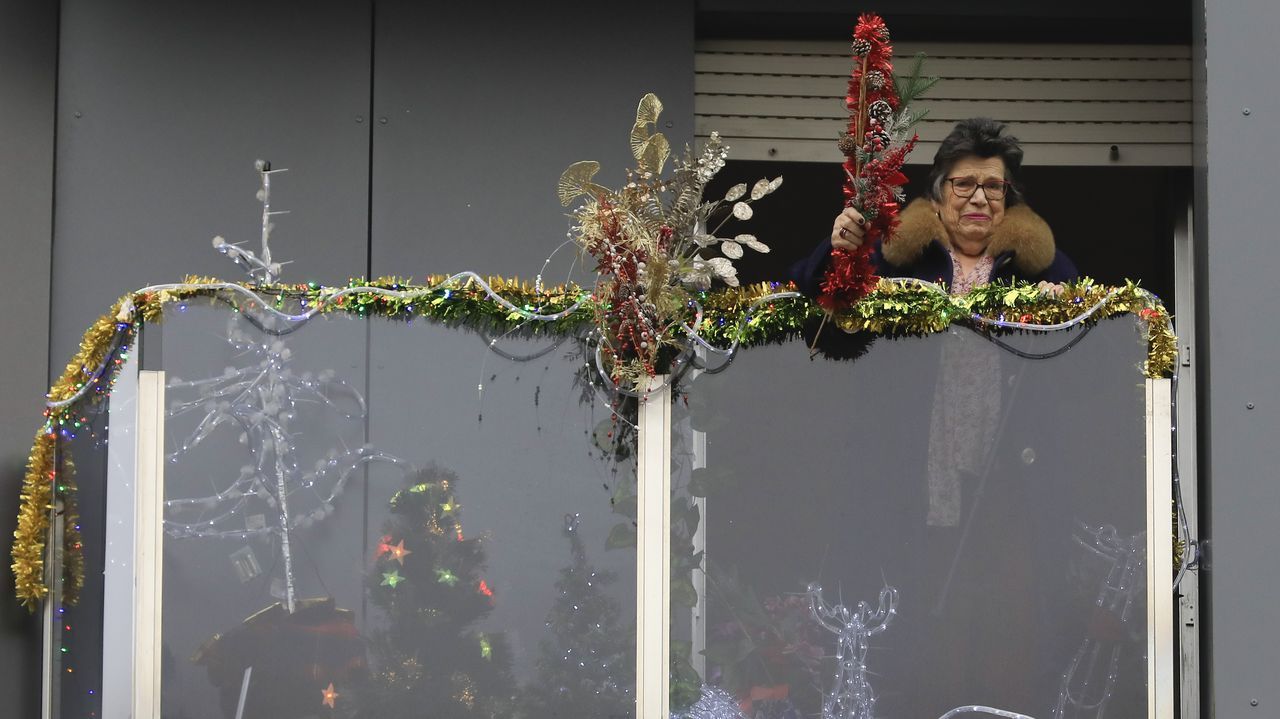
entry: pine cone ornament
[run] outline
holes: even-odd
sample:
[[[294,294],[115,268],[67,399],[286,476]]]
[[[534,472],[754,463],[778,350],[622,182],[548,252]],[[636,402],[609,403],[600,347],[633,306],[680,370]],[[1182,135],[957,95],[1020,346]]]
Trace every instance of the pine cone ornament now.
[[[883,100],[875,100],[869,107],[869,113],[872,118],[880,123],[888,123],[892,116],[893,110],[890,104]]]
[[[881,150],[888,146],[891,141],[890,135],[882,129],[876,129],[867,133],[867,146],[868,150]]]

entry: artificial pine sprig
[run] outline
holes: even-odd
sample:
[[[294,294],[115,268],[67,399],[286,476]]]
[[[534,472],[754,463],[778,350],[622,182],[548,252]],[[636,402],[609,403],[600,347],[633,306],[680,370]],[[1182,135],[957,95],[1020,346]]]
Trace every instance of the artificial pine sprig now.
[[[910,107],[917,99],[938,83],[939,78],[935,76],[931,77],[924,75],[924,63],[927,56],[922,51],[914,55],[910,70],[904,75],[895,75],[895,85],[900,105],[904,110],[901,114],[907,123],[906,128],[909,129],[925,118],[929,114],[927,109],[916,112]]]

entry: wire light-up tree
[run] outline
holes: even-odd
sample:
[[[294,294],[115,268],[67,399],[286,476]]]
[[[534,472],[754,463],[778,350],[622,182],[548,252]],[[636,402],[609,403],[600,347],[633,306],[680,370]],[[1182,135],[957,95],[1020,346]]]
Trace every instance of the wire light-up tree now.
[[[558,595],[547,617],[550,638],[542,641],[537,680],[529,692],[528,708],[532,716],[541,719],[572,716],[593,717],[629,717],[634,710],[633,680],[634,672],[634,627],[622,624],[620,605],[605,592],[616,580],[614,573],[596,570],[588,561],[583,541],[578,531],[579,515],[565,515],[563,532],[570,542],[571,564],[561,569],[556,585]]]
[[[312,470],[302,469],[304,461],[296,441],[300,412],[316,410],[329,413],[359,428],[367,416],[365,401],[359,391],[329,371],[296,372],[284,337],[299,326],[280,313],[266,313],[248,302],[228,318],[227,341],[237,359],[237,366],[227,368],[221,375],[195,380],[171,377],[166,388],[171,401],[167,419],[171,427],[190,427],[167,453],[168,462],[179,465],[224,427],[237,431],[249,460],[230,476],[201,478],[209,494],[168,498],[165,503],[165,529],[174,538],[224,538],[244,540],[255,536],[272,535],[278,543],[283,574],[282,596],[290,614],[297,608],[291,533],[329,516],[351,477],[370,463],[388,463],[407,473],[411,469],[400,459],[366,446],[332,448],[316,461]],[[255,165],[261,182],[257,196],[262,205],[261,248],[260,255],[215,236],[212,245],[258,281],[269,283],[278,280],[283,263],[273,261],[269,243],[275,217],[289,211],[271,209],[271,176],[286,169],[272,169],[269,162],[258,160]],[[242,580],[262,571],[251,551],[232,555]]]

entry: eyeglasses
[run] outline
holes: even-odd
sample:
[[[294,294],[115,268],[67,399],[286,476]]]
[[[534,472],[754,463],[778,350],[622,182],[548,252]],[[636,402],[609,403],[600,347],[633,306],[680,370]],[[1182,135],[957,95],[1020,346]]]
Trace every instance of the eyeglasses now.
[[[1011,183],[1003,180],[989,180],[983,183],[979,183],[973,177],[952,177],[945,180],[951,184],[954,195],[959,198],[968,199],[974,196],[979,187],[983,190],[985,198],[990,201],[1003,200]]]

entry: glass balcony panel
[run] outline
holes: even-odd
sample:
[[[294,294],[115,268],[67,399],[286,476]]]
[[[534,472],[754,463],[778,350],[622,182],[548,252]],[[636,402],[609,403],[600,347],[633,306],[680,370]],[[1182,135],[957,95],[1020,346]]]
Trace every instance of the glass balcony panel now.
[[[611,503],[618,482],[634,482],[634,457],[605,453],[593,439],[610,428],[610,408],[577,385],[582,352],[574,339],[489,338],[435,324],[325,316],[293,331],[259,313],[191,304],[163,324],[163,362],[168,382],[166,439],[162,702],[166,716],[221,717],[418,716],[428,707],[444,716],[631,716],[634,699],[635,564],[634,527]]]
[[[1001,337],[1004,348],[964,328],[922,338],[866,342],[856,337],[830,337],[853,361],[811,358],[803,340],[743,350],[724,373],[697,376],[677,406],[673,476],[676,506],[697,494],[705,536],[681,544],[686,528],[673,526],[673,565],[705,551],[704,568],[673,577],[703,589],[691,609],[673,600],[672,644],[683,653],[673,664],[673,703],[679,712],[699,696],[699,682],[723,689],[725,695],[707,691],[703,701],[739,704],[754,718],[827,716],[937,717],[960,706],[981,705],[1039,717],[1146,715],[1145,452],[1144,342],[1132,318],[1104,321],[1089,331]]]

